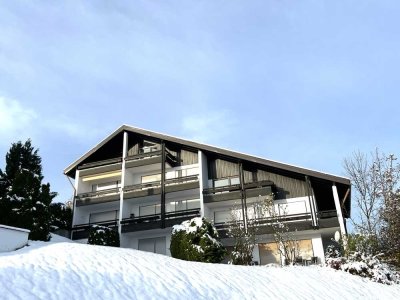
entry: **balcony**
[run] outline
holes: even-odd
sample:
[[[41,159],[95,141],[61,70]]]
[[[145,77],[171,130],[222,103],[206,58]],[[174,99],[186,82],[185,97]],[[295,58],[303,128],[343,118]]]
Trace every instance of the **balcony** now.
[[[286,216],[279,218],[279,221],[283,222],[287,222],[289,227],[290,231],[301,230],[307,230],[316,229],[312,226],[311,219],[311,213],[306,214],[294,214]],[[257,218],[256,221],[258,229],[257,230],[257,234],[270,234],[274,233],[272,226],[271,225],[277,220],[274,218]],[[224,223],[216,223],[215,226],[219,233],[221,237],[225,238],[228,237],[228,229],[232,222],[226,222]]]
[[[82,224],[76,225],[72,227],[72,240],[83,239],[85,239],[89,237],[90,230],[93,225],[105,226],[107,227],[114,228],[116,231],[118,227],[118,220],[116,219],[112,219],[114,220],[103,221],[92,223]]]
[[[88,163],[82,164],[84,165],[78,166],[79,171],[80,170],[82,170],[95,167],[103,166],[108,165],[121,163],[122,162],[122,158],[115,158],[111,159],[104,160]]]
[[[156,164],[161,164],[162,160],[162,150],[152,149],[148,151],[147,151],[137,154],[129,156],[125,158],[126,164],[126,168],[140,167],[141,166]],[[176,157],[171,153],[167,150],[165,150],[165,162],[171,166],[173,167],[178,165],[178,162]]]
[[[145,230],[156,229],[161,228],[161,214],[153,214],[151,215],[140,216],[136,217],[132,214],[130,218],[126,218],[121,221],[122,233],[133,232]],[[90,231],[91,227],[94,225],[104,226],[114,228],[116,231],[118,227],[118,219],[114,218],[115,219],[102,221],[86,223],[73,226],[72,231],[72,240],[83,239],[88,238]],[[171,227],[191,218],[200,216],[200,208],[195,208],[193,209],[181,210],[169,212],[165,213],[165,227]]]
[[[136,217],[132,214],[130,218],[126,218],[121,221],[122,229],[122,233],[139,231],[146,230],[161,228],[161,214],[153,214],[151,215],[140,216]],[[165,227],[171,227],[191,218],[200,216],[200,208],[196,208],[194,209],[184,210],[169,212],[165,213]]]
[[[315,229],[312,225],[312,215],[309,206],[308,197],[301,197],[285,200],[274,200],[274,209],[275,213],[272,214],[268,211],[266,211],[256,203],[252,206],[248,203],[247,217],[252,220],[254,220],[258,229],[258,234],[270,234],[274,232],[271,225],[277,222],[283,222],[287,224],[291,230],[302,230]],[[225,211],[215,211],[214,214],[215,226],[222,236],[226,237],[227,231],[229,227],[232,223],[231,218],[231,214],[229,210]],[[239,218],[241,219],[242,211],[238,208],[237,213]]]
[[[161,181],[156,181],[152,182],[144,183],[133,185],[127,186],[123,189],[124,191],[124,198],[133,198],[144,197],[152,195],[161,194]],[[192,175],[188,176],[173,178],[165,180],[165,192],[168,193],[199,188],[199,184],[198,175]]]
[[[76,206],[81,206],[95,204],[114,201],[119,200],[119,188],[111,188],[113,189],[108,189],[92,192],[85,193],[81,193],[76,196]]]
[[[321,228],[339,227],[339,221],[338,219],[336,210],[324,210],[326,211],[322,211],[318,212],[319,226]]]
[[[120,196],[119,192],[119,188],[114,188],[110,189],[106,189],[93,192],[81,193],[76,196],[76,206],[81,206],[115,201],[119,200]],[[144,183],[127,186],[123,189],[125,199],[132,198],[145,197],[147,196],[161,194],[161,181],[153,181],[155,182]],[[165,192],[168,193],[189,190],[199,188],[199,184],[198,175],[191,175],[188,176],[173,178],[165,180]]]
[[[205,203],[210,203],[230,200],[239,199],[241,198],[241,185],[237,183],[229,184],[233,182],[229,180],[227,185],[205,189],[203,190],[204,200]],[[272,193],[273,181],[260,181],[258,182],[253,182],[244,184],[244,188],[247,198],[254,197],[270,195]]]

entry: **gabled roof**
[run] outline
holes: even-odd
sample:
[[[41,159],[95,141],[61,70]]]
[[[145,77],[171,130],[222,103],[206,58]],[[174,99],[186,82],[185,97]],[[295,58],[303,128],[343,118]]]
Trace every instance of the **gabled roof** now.
[[[64,174],[71,177],[76,176],[73,172],[79,164],[89,157],[108,142],[120,133],[125,131],[135,133],[154,138],[178,144],[208,152],[217,154],[259,164],[293,173],[301,174],[338,183],[344,184],[350,186],[350,180],[347,178],[313,170],[287,164],[254,156],[217,147],[188,140],[143,129],[127,125],[123,125],[116,130],[94,147],[77,160],[70,165],[64,170]]]

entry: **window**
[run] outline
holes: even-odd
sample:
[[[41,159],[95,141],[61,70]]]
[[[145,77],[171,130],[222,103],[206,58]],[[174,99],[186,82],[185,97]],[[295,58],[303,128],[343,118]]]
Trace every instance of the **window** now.
[[[108,211],[95,213],[91,213],[89,216],[89,223],[94,223],[107,221],[116,220],[119,218],[119,210],[115,210],[113,211]]]
[[[170,179],[184,177],[195,175],[198,175],[199,173],[199,172],[198,168],[187,168],[189,169],[173,170],[166,172],[166,179]]]
[[[193,209],[200,208],[200,200],[198,199],[191,199],[187,200],[173,201],[166,204],[166,212],[171,212],[187,210]]]
[[[161,174],[154,174],[150,175],[142,176],[142,183],[147,183],[161,181]]]
[[[232,217],[231,216],[231,211],[229,210],[227,211],[215,211],[214,214],[214,222],[217,223],[223,223],[231,221]]]
[[[311,239],[308,239],[304,240],[300,240],[298,241],[299,249],[299,256],[303,258],[304,259],[308,259],[314,256],[313,249],[312,241]]]
[[[158,237],[156,238],[139,239],[138,244],[138,250],[155,253],[162,254],[166,255],[166,238],[164,237]]]
[[[187,209],[193,209],[200,208],[200,199],[191,199],[193,200],[189,200],[185,201],[187,202]]]
[[[161,204],[151,204],[153,205],[140,206],[139,209],[139,216],[145,216],[159,214],[161,213]]]
[[[269,263],[281,264],[281,259],[277,244],[274,242],[270,243],[258,244],[259,250],[260,261],[261,265],[271,264]]]
[[[92,190],[93,192],[105,190],[111,189],[115,189],[121,187],[121,183],[118,179],[118,181],[107,182],[103,183],[93,184],[92,186]]]

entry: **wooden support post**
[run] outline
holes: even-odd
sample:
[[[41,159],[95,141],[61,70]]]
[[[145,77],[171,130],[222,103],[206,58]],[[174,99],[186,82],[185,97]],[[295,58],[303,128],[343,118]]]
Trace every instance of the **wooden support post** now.
[[[73,187],[74,189],[73,200],[72,219],[72,226],[73,228],[76,224],[75,223],[76,216],[75,218],[76,212],[76,201],[78,193],[79,177],[80,176],[79,171],[80,170],[76,169],[75,174],[75,179]],[[71,237],[70,235],[71,241],[73,238],[73,231],[71,227]],[[70,182],[72,185],[71,181]]]
[[[243,167],[242,162],[239,162],[239,178],[240,182],[241,198],[242,211],[243,219],[245,229],[246,233],[248,228],[247,222],[248,216],[247,217],[247,212],[246,193],[244,187],[244,180]]]
[[[128,141],[128,135],[126,131],[123,134],[123,144],[122,159],[121,180],[121,186],[119,190],[120,196],[119,219],[118,226],[118,231],[120,235],[120,239],[121,238],[122,230],[122,225],[121,225],[123,213],[124,190],[125,184],[125,175],[126,163],[125,159],[127,155]]]
[[[205,181],[204,179],[206,178],[204,172],[205,174],[206,168],[204,168],[204,166],[207,162],[205,159],[205,157],[201,150],[198,150],[198,158],[199,178],[199,189],[200,209],[200,216],[203,217],[204,217],[205,213],[204,198],[203,192],[205,185]]]
[[[317,209],[315,203],[315,199],[313,191],[310,180],[308,176],[305,176],[305,178],[307,186],[307,191],[311,213],[312,219],[312,225],[314,228],[318,227],[318,222]]]
[[[344,249],[346,250],[347,246],[347,241],[346,230],[342,213],[341,205],[339,199],[337,188],[335,184],[336,183],[333,183],[332,188],[334,201],[337,213],[338,220],[339,222],[341,235]]]
[[[165,145],[164,141],[161,141],[161,157],[162,155],[161,164],[161,228],[165,228],[165,201],[165,174],[166,176],[165,163],[166,159],[165,152]]]

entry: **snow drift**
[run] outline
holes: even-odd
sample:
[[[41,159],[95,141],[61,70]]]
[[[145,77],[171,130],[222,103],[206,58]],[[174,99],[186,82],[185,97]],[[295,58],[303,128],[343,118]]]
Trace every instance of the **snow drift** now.
[[[29,246],[15,252],[0,255],[0,299],[181,299],[385,299],[400,299],[400,285],[389,286],[371,282],[362,278],[328,268],[320,267],[275,267],[255,266],[251,267],[187,262],[160,255],[142,252],[136,250],[62,242],[54,243],[35,242]]]

